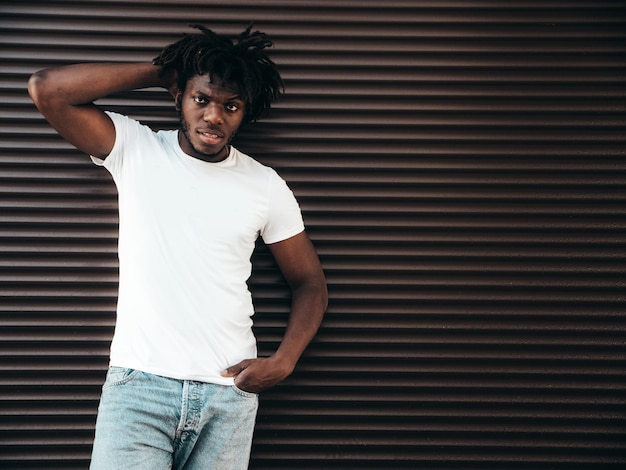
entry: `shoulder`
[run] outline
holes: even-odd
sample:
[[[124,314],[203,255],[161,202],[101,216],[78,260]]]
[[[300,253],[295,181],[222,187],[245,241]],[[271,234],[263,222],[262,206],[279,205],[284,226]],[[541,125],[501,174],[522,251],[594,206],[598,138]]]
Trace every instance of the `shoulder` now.
[[[116,128],[116,130],[122,128],[132,128],[143,129],[147,131],[154,132],[150,127],[143,123],[126,115],[110,111],[105,111],[105,113],[113,122]]]
[[[176,138],[176,131],[161,131],[155,132],[151,127],[128,116],[113,112],[105,111],[115,126],[116,136],[113,148],[105,160],[105,165],[114,175],[121,172],[123,167],[127,166],[124,162],[132,160],[133,166],[137,166],[144,160],[153,164],[161,155],[170,153]]]
[[[254,158],[233,147],[235,162],[236,160],[236,166],[241,170],[249,173],[258,177],[274,178],[278,177],[278,173],[271,167],[260,162]]]
[[[155,131],[148,125],[128,116],[106,110],[106,113],[114,123],[117,135],[117,143],[132,147],[138,145],[143,145],[143,142],[148,141],[166,143],[170,144],[172,140],[176,141],[177,130],[161,130]]]

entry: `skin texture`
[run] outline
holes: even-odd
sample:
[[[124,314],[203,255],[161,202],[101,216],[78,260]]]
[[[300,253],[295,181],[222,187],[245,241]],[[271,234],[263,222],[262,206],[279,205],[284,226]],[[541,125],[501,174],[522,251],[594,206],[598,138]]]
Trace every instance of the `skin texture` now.
[[[159,67],[149,63],[107,63],[103,64],[79,64],[43,70],[32,75],[29,81],[28,90],[36,106],[58,133],[81,151],[102,159],[110,153],[115,142],[115,129],[109,117],[92,102],[116,92],[149,87],[163,87],[169,91],[181,116],[179,140],[182,149],[191,156],[210,163],[221,161],[228,155],[228,144],[241,125],[245,107],[233,85],[223,87],[211,82],[206,75],[191,77],[183,94],[176,88],[176,76],[159,77]],[[259,393],[279,383],[291,374],[299,358],[318,330],[327,305],[327,291],[325,278],[316,252],[307,234],[303,232],[286,240],[270,245],[269,248],[292,291],[292,307],[284,337],[276,352],[269,357],[245,360],[226,369],[221,375],[234,378],[236,385],[243,390]]]
[[[245,104],[235,87],[224,88],[211,82],[208,75],[197,75],[188,82],[185,92],[177,94],[176,101],[180,113],[181,127],[179,134],[179,143],[184,152],[196,158],[209,162],[216,162],[225,159],[228,155],[227,146],[237,132],[244,118]]]

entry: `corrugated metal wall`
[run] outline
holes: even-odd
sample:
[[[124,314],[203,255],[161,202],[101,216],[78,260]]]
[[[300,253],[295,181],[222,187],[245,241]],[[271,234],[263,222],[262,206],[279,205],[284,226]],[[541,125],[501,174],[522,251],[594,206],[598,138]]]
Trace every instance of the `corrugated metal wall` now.
[[[327,272],[331,301],[324,327],[290,380],[263,396],[251,468],[466,469],[618,469],[626,463],[625,358],[626,159],[626,9],[624,1],[452,1],[363,0],[99,1],[27,1],[2,2],[0,11],[0,468],[66,469],[87,467],[98,398],[113,327],[117,283],[115,190],[107,174],[56,136],[32,105],[25,90],[28,75],[41,67],[78,61],[151,59],[160,47],[190,30],[186,24],[199,21],[227,34],[239,33],[251,19],[275,38],[275,57],[287,81],[287,94],[269,118],[242,135],[238,145],[279,170],[299,196],[308,226]],[[262,351],[271,351],[279,340],[287,312],[287,293],[267,251],[260,246],[252,283],[258,308],[257,329]],[[167,95],[155,89],[111,97],[102,103],[160,127],[177,121]]]

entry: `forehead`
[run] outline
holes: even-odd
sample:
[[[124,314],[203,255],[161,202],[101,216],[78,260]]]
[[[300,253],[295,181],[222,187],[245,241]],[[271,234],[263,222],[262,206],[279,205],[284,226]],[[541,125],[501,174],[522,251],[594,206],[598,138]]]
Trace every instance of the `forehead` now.
[[[196,75],[187,81],[187,90],[191,92],[212,95],[228,96],[230,98],[236,98],[241,99],[239,85],[233,82],[229,82],[223,83],[219,76],[214,76],[212,80],[209,74],[205,74],[201,75]]]

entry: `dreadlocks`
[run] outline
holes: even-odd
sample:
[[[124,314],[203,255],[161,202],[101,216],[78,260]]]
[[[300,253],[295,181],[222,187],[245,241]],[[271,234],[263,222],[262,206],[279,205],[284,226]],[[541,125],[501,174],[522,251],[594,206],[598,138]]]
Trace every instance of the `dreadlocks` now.
[[[161,74],[165,74],[172,70],[176,71],[178,79],[178,89],[184,93],[188,80],[197,75],[208,74],[212,82],[216,79],[220,81],[222,86],[229,84],[236,84],[246,105],[246,113],[244,123],[255,121],[270,109],[271,103],[282,93],[284,85],[276,66],[263,50],[273,45],[266,34],[258,31],[252,32],[252,24],[240,34],[236,44],[224,36],[219,35],[201,25],[194,24],[190,26],[198,29],[201,33],[187,34],[176,42],[168,46],[153,60],[153,64],[162,66]]]

